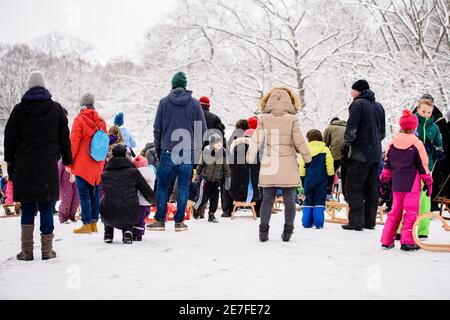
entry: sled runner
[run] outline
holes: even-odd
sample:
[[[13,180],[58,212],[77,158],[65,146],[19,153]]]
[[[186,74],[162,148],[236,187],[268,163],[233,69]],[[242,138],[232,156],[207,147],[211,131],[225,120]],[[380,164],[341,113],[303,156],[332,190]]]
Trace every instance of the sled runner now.
[[[236,211],[240,208],[245,208],[249,206],[250,206],[251,210],[253,214],[253,219],[256,220],[257,220],[257,216],[255,208],[256,203],[255,202],[251,202],[248,206],[246,203],[247,202],[242,202],[234,201],[233,203],[234,207],[233,211],[231,215],[231,219],[233,220],[236,218],[235,215]]]
[[[421,241],[418,237],[417,232],[420,221],[428,218],[440,220],[445,231],[450,231],[450,226],[444,218],[438,214],[434,213],[429,213],[419,216],[413,227],[413,236],[416,243],[419,247],[427,251],[438,252],[450,252],[450,244],[439,244],[425,243]]]
[[[16,202],[12,204],[2,204],[4,211],[0,216],[0,218],[15,217],[17,217],[21,215],[21,204]]]

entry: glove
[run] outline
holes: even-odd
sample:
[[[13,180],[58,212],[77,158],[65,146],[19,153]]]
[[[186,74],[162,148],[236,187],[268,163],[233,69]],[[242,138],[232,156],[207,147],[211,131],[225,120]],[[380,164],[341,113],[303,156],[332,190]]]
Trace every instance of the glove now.
[[[9,179],[12,181],[14,176],[14,163],[10,162],[8,163],[7,164],[7,171]]]
[[[436,159],[437,161],[441,161],[445,159],[446,157],[444,150],[440,149],[441,148],[436,148]]]
[[[422,181],[423,179],[424,185],[423,191],[427,192],[427,196],[430,197],[431,197],[433,190],[432,184],[433,186],[433,180],[431,175],[429,174],[425,174],[427,175],[421,175],[421,177]]]
[[[334,182],[334,175],[332,176],[328,176],[327,193],[329,195],[333,194],[332,193],[332,190]]]
[[[386,184],[390,182],[392,178],[392,174],[390,170],[386,169],[383,169],[383,170],[379,178],[379,179],[382,183]]]
[[[225,180],[224,186],[226,191],[230,190],[231,186],[231,177],[226,177]]]
[[[343,145],[341,149],[341,160],[344,164],[348,164],[349,160],[349,156],[350,146],[348,145]]]

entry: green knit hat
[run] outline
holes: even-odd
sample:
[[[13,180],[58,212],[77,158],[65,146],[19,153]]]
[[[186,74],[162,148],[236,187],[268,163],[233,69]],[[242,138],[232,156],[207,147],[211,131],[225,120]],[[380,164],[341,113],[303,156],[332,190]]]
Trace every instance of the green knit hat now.
[[[172,79],[172,87],[173,89],[178,88],[186,88],[187,86],[187,78],[184,72],[179,72],[175,74]]]

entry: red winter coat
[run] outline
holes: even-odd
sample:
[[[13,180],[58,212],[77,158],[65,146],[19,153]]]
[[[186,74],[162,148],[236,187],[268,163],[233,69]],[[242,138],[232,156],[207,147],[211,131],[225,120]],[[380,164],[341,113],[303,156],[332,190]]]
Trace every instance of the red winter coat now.
[[[81,111],[75,119],[73,124],[70,138],[71,140],[73,160],[73,165],[67,167],[72,170],[73,174],[82,178],[92,185],[97,185],[101,183],[101,176],[106,161],[98,162],[90,156],[90,148],[92,137],[99,128],[106,133],[106,122],[100,117],[95,109],[86,109]]]

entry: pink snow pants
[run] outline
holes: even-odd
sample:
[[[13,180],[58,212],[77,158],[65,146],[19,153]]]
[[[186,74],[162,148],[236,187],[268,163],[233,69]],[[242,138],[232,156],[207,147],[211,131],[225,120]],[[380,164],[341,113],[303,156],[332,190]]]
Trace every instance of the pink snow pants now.
[[[419,175],[418,174],[411,192],[393,192],[393,201],[392,210],[388,215],[386,223],[384,227],[381,241],[383,245],[389,246],[393,244],[395,240],[398,228],[399,228],[400,222],[402,222],[401,239],[401,244],[405,244],[414,245],[415,243],[412,233],[412,230],[418,216],[421,192],[421,184]],[[403,216],[403,223],[402,221]]]

